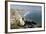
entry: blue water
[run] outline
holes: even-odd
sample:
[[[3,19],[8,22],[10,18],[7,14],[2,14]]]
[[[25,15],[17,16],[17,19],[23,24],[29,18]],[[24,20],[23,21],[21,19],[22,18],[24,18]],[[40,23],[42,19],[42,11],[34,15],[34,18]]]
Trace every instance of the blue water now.
[[[32,11],[28,14],[25,16],[25,18],[30,20],[34,21],[40,25],[41,25],[42,19],[41,11],[34,10]]]

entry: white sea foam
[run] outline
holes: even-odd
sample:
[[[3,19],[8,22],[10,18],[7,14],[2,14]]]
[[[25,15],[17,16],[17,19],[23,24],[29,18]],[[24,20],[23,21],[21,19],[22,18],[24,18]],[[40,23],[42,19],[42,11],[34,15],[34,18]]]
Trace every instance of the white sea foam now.
[[[29,11],[25,13],[24,16],[25,16],[30,13]]]

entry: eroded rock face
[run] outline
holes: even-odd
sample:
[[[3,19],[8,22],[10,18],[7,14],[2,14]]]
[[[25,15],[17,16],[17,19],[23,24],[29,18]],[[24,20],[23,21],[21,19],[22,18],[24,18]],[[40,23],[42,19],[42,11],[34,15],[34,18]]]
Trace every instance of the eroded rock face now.
[[[10,17],[10,21],[12,29],[13,28],[19,28],[19,27],[24,25],[25,23],[22,19],[21,15],[18,13],[18,11],[13,12],[15,11],[11,12]],[[19,25],[21,26],[18,26]]]

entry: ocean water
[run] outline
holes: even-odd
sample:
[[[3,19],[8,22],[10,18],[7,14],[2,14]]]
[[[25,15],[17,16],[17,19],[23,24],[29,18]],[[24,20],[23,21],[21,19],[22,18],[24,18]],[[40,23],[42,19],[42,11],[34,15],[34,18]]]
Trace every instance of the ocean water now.
[[[30,12],[24,17],[28,20],[31,20],[35,22],[40,25],[42,24],[42,16],[41,11],[34,10]]]

